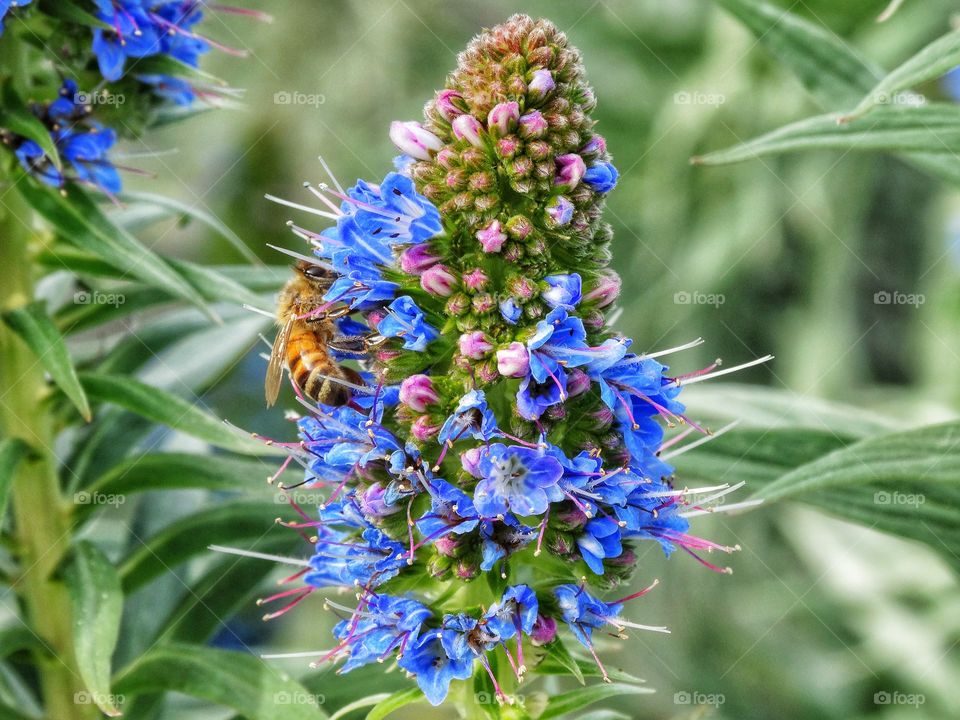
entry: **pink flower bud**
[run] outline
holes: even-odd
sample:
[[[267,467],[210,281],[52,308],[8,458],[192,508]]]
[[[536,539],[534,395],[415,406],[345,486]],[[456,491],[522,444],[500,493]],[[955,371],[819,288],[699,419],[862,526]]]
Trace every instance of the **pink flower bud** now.
[[[501,377],[496,367],[496,362],[492,360],[480,364],[476,367],[477,377],[483,383],[491,383],[496,381]]]
[[[453,90],[445,89],[438,92],[435,103],[437,109],[446,120],[451,121],[465,112],[464,108],[466,107],[464,100],[461,94]]]
[[[500,373],[507,377],[523,377],[527,374],[529,367],[529,354],[526,347],[522,343],[514,341],[506,349],[498,350],[496,354],[497,360],[497,366]]]
[[[413,245],[406,249],[400,256],[400,265],[402,270],[406,273],[416,275],[420,274],[437,263],[440,258],[431,252],[430,247],[426,242],[421,244]]]
[[[537,139],[541,138],[547,133],[548,127],[548,123],[540,111],[534,110],[525,114],[519,118],[519,133],[522,138],[527,139]]]
[[[587,170],[581,155],[571,153],[558,156],[555,159],[556,168],[555,185],[564,189],[571,190],[577,186]]]
[[[449,146],[446,146],[437,153],[435,160],[440,166],[446,169],[451,169],[456,166],[459,159],[459,155],[456,150]]]
[[[551,72],[545,69],[541,69],[535,71],[531,80],[528,84],[528,97],[534,101],[542,100],[556,87]]]
[[[488,114],[487,123],[488,130],[492,135],[501,137],[510,133],[517,125],[520,115],[519,104],[516,102],[506,102],[495,105]]]
[[[583,393],[589,390],[591,383],[589,376],[584,372],[577,368],[567,370],[567,393],[569,397],[574,397]]]
[[[386,311],[378,308],[370,311],[366,314],[365,318],[370,326],[375,330],[386,314]]]
[[[435,135],[424,128],[420,123],[413,121],[403,122],[395,121],[390,124],[389,138],[403,153],[420,160],[430,160],[434,154],[443,147],[442,141]]]
[[[486,356],[493,349],[493,345],[488,342],[482,331],[472,331],[461,335],[458,341],[458,347],[461,355],[473,359],[479,359]]]
[[[612,270],[607,270],[595,280],[592,288],[583,294],[583,301],[593,303],[599,308],[605,307],[613,303],[619,295],[621,287],[621,280],[618,274]]]
[[[404,379],[401,384],[399,392],[400,402],[415,411],[421,413],[425,411],[429,405],[437,404],[439,396],[434,387],[430,377],[423,374],[415,374]]]
[[[603,155],[606,151],[606,146],[605,139],[599,135],[594,135],[588,142],[581,147],[580,152],[583,156],[592,158],[596,156]]]
[[[411,433],[416,440],[424,442],[436,436],[439,432],[440,426],[432,422],[430,416],[426,415],[422,415],[417,418],[411,426]]]
[[[486,449],[483,447],[474,447],[462,452],[460,456],[462,468],[471,475],[478,478],[483,477],[479,468],[482,452]]]
[[[456,535],[447,535],[436,538],[433,542],[433,545],[439,555],[447,557],[453,557],[455,552],[461,544]]]
[[[530,638],[533,645],[538,646],[546,645],[552,642],[556,638],[557,630],[557,623],[554,618],[538,614],[530,634]]]
[[[508,159],[514,157],[520,148],[520,142],[513,134],[499,139],[495,146],[498,156]]]
[[[466,287],[471,290],[481,289],[488,281],[488,277],[484,271],[480,268],[475,268],[463,274],[463,281]]]
[[[459,139],[465,139],[472,145],[476,147],[482,147],[482,141],[481,136],[482,126],[480,122],[471,115],[465,114],[455,118],[452,123],[452,128],[454,136]]]
[[[445,265],[439,263],[430,267],[421,274],[420,281],[421,287],[427,292],[437,296],[448,297],[452,294],[457,283],[457,279]]]
[[[573,217],[574,207],[570,200],[562,196],[555,196],[546,209],[546,213],[548,222],[552,227],[560,227],[569,224]]]
[[[507,240],[507,235],[502,232],[501,223],[497,220],[493,220],[487,227],[477,232],[476,237],[480,242],[484,252],[491,253],[499,252],[503,244]]]
[[[525,276],[515,276],[508,281],[507,285],[507,289],[510,295],[522,300],[530,300],[536,294],[538,287],[536,283],[531,279]]]

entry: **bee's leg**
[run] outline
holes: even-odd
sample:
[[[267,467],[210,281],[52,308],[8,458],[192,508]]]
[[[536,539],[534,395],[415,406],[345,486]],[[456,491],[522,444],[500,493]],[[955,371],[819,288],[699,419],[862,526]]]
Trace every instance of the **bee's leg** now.
[[[352,359],[358,359],[364,357],[367,353],[368,348],[365,342],[365,336],[341,336],[333,337],[328,343],[328,347],[336,352]]]

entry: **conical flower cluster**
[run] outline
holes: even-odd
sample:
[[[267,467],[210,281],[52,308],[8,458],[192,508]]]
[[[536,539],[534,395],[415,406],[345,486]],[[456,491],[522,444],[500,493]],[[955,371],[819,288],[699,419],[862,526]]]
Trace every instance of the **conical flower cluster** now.
[[[730,490],[725,485],[696,493],[675,489],[664,448],[681,440],[690,430],[665,438],[665,430],[689,424],[678,398],[682,384],[709,377],[713,367],[677,378],[655,359],[670,352],[641,355],[606,323],[621,283],[608,267],[610,228],[600,220],[605,195],[616,185],[617,173],[590,116],[595,102],[577,52],[550,22],[516,16],[472,41],[442,90],[426,105],[424,122],[395,122],[389,134],[403,153],[382,183],[359,182],[347,191],[307,186],[327,207],[310,210],[336,222],[323,232],[292,225],[313,252],[304,258],[332,277],[322,305],[309,318],[337,319],[332,352],[344,361],[360,358],[360,382],[339,381],[350,390],[350,402],[333,408],[300,398],[312,411],[298,420],[302,440],[289,451],[307,470],[307,486],[325,490],[319,514],[292,525],[313,531],[314,555],[295,579],[304,584],[279,595],[295,604],[319,588],[327,597],[348,588],[358,603],[328,602],[343,618],[335,630],[338,644],[321,659],[345,659],[342,670],[394,658],[435,705],[444,699],[451,681],[487,672],[499,697],[503,683],[518,684],[564,625],[592,654],[594,629],[650,628],[620,618],[625,599],[605,603],[594,594],[623,585],[634,570],[637,546],[653,540],[668,554],[679,547],[699,559],[702,551],[733,550],[689,534],[686,514]],[[509,672],[495,672],[490,661],[496,653]]]

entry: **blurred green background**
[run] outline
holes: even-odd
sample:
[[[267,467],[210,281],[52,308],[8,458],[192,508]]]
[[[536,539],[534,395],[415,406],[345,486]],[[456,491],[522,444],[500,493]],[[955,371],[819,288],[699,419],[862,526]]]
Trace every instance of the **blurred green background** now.
[[[807,153],[718,168],[694,168],[689,157],[736,143],[818,111],[799,83],[766,54],[749,33],[707,0],[608,0],[567,2],[383,0],[290,0],[263,8],[277,17],[269,26],[210,11],[205,33],[251,54],[243,60],[212,52],[204,67],[245,91],[241,108],[212,112],[125,144],[129,162],[158,176],[127,179],[128,187],[168,194],[222,217],[269,264],[281,261],[264,243],[294,246],[283,225],[291,213],[262,199],[265,192],[299,200],[302,180],[322,181],[321,153],[343,183],[382,177],[395,154],[386,132],[391,119],[415,119],[472,34],[519,11],[551,18],[582,52],[599,101],[596,118],[622,176],[606,212],[616,231],[614,266],[625,280],[619,329],[636,340],[635,349],[652,351],[704,336],[703,347],[676,357],[675,368],[689,371],[721,355],[730,365],[772,352],[776,361],[744,373],[738,381],[767,384],[801,397],[820,397],[880,410],[900,424],[955,418],[960,400],[960,281],[960,195],[893,158],[871,154]],[[711,573],[684,556],[666,561],[654,546],[642,557],[637,584],[659,577],[663,585],[625,613],[633,621],[672,627],[673,635],[639,634],[601,650],[608,662],[644,678],[657,692],[622,704],[632,716],[646,718],[960,718],[960,593],[954,571],[927,547],[895,539],[799,506],[783,505],[742,515],[703,518],[696,533],[744,548],[732,558],[733,577]],[[949,28],[956,0],[910,0],[884,25],[875,21],[887,0],[806,0],[779,4],[832,30],[879,65],[889,69]],[[263,410],[261,347],[235,347],[240,362],[203,396],[210,408],[242,427],[278,436],[291,433],[280,414]],[[318,597],[265,629],[251,604],[220,638],[262,652],[329,648],[329,621]],[[163,252],[215,264],[240,262],[235,252],[200,227],[160,225],[148,236]],[[403,683],[376,668],[339,679],[329,669],[311,683],[332,713],[346,692],[380,691]],[[229,717],[185,700],[168,705],[165,718]],[[147,608],[163,605],[163,594],[183,593],[169,577],[133,599]],[[199,500],[190,493],[165,493],[165,522]],[[880,292],[923,295],[923,304],[882,304],[874,298]],[[417,705],[396,717],[451,717],[451,712]],[[258,478],[237,478],[255,497],[272,498]],[[126,629],[120,654],[137,652],[136,628]],[[304,672],[306,661],[275,661],[295,675]],[[923,696],[919,706],[897,702],[897,694]]]

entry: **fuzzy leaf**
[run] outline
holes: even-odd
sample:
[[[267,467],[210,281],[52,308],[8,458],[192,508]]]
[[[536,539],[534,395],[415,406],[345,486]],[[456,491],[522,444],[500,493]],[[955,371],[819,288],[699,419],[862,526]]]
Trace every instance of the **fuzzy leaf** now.
[[[202,553],[209,553],[208,546],[212,544],[230,545],[243,541],[253,541],[253,547],[275,527],[275,518],[280,514],[284,507],[260,502],[237,502],[215,506],[188,516],[169,525],[147,540],[141,541],[138,547],[120,563],[119,570],[125,592],[129,593],[176,566]]]
[[[913,108],[890,105],[877,107],[868,117],[839,126],[836,116],[832,114],[818,116],[792,123],[759,137],[728,149],[693,158],[691,163],[705,165],[722,165],[772,155],[806,150],[831,149],[865,151],[918,152],[953,155],[960,153],[960,107],[949,104],[930,104]]]
[[[117,640],[123,605],[123,597],[118,576],[110,561],[92,544],[83,540],[76,547],[73,561],[68,568],[66,576],[71,598],[75,654],[81,678],[94,701],[104,714],[114,717],[123,715],[113,702],[110,688],[111,658]]]
[[[91,412],[88,400],[79,381],[69,353],[59,332],[46,313],[44,302],[37,301],[3,314],[3,321],[16,332],[31,350],[39,362],[78,410],[84,419],[89,422],[91,418]]]
[[[126,377],[95,373],[81,373],[80,379],[86,391],[92,398],[117,405],[146,418],[202,440],[217,447],[247,455],[261,455],[276,454],[264,444],[234,430],[200,408],[173,394]]]
[[[182,693],[234,709],[250,720],[321,720],[327,716],[311,701],[312,697],[302,685],[254,655],[182,644],[174,644],[153,649],[138,659],[116,679],[116,692],[130,695],[170,691]]]
[[[559,694],[551,697],[544,712],[539,716],[538,720],[550,720],[578,710],[594,703],[613,698],[629,695],[652,694],[654,690],[646,687],[620,683],[603,683]]]
[[[895,97],[898,93],[927,81],[937,78],[960,65],[960,29],[941,37],[928,45],[882,79],[851,112],[840,119],[841,122],[847,122],[863,116],[879,105],[883,105],[895,101]]]
[[[112,224],[82,189],[71,186],[67,197],[31,182],[19,182],[17,187],[28,203],[68,241],[80,248],[95,253],[113,266],[126,269],[130,277],[195,305],[214,317],[207,307],[200,293],[156,254],[128,233]]]

